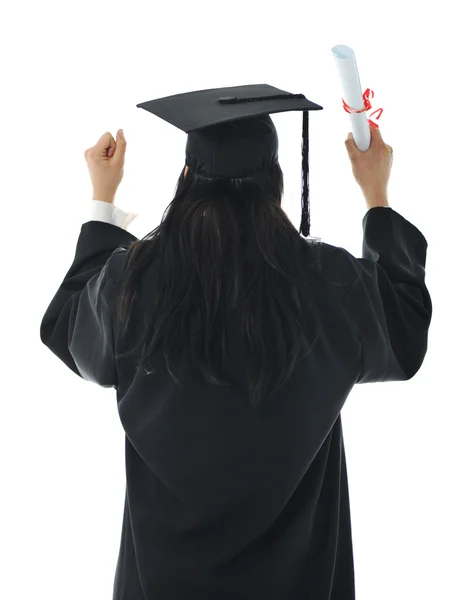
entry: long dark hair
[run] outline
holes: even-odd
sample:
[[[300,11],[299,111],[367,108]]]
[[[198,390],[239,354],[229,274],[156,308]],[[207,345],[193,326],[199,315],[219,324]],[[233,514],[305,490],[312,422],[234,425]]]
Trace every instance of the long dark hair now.
[[[176,383],[181,384],[175,374],[175,365],[183,347],[188,348],[195,364],[207,382],[216,385],[231,385],[222,376],[227,360],[226,310],[241,310],[241,325],[249,366],[249,401],[255,409],[263,398],[272,396],[288,380],[297,362],[310,351],[315,336],[313,318],[314,283],[320,277],[319,238],[307,240],[300,235],[281,207],[284,186],[282,169],[276,161],[266,170],[251,178],[209,179],[183,169],[179,177],[174,198],[165,211],[160,225],[144,237],[128,247],[117,296],[117,315],[126,332],[137,287],[137,280],[144,268],[149,269],[152,281],[156,282],[156,293],[140,337],[133,348],[120,356],[138,353],[137,368],[151,368],[150,358],[163,354],[167,370]],[[217,366],[222,358],[222,370]]]

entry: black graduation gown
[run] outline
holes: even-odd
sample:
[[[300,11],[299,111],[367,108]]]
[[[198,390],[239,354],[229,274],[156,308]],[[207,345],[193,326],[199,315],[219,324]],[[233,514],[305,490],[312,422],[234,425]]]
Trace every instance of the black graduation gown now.
[[[355,259],[347,250],[325,244],[326,269],[331,280],[360,272],[362,281],[355,291],[337,299],[318,297],[318,314],[322,331],[309,354],[298,366],[285,388],[255,411],[236,392],[243,387],[242,358],[236,318],[232,315],[231,324],[234,388],[211,387],[187,361],[183,392],[167,374],[162,360],[153,373],[136,375],[126,359],[114,358],[122,349],[116,336],[111,286],[125,258],[126,248],[136,237],[115,225],[92,220],[82,225],[73,262],[44,316],[40,328],[41,339],[74,373],[101,386],[116,388],[119,415],[125,432],[126,472],[127,480],[121,541],[114,584],[113,600],[354,600],[355,594],[348,485],[340,412],[354,383],[408,380],[419,370],[425,356],[432,309],[430,296],[424,282],[427,241],[418,229],[390,207],[370,209],[363,218],[363,258]],[[153,281],[143,275],[131,331],[137,331],[141,309],[151,297]]]

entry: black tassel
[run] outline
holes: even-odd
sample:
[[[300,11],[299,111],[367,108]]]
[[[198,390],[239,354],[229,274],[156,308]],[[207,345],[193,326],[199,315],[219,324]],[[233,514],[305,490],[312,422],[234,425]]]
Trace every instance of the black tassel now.
[[[301,223],[299,232],[307,238],[310,234],[310,213],[309,190],[309,111],[303,111],[302,149],[302,212]],[[231,97],[218,98],[218,102],[222,104],[229,104],[269,100],[300,98],[305,98],[304,94],[293,94],[286,93],[270,96],[265,96],[249,98]]]
[[[299,232],[305,237],[310,236],[310,212],[309,189],[309,115],[308,111],[303,111],[302,144],[302,210],[301,223]]]

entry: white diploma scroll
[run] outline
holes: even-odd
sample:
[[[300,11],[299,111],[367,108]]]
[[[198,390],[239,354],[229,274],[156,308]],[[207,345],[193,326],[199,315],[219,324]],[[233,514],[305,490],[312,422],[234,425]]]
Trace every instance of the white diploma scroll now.
[[[364,108],[364,103],[363,92],[361,86],[354,52],[350,47],[343,45],[338,45],[332,48],[333,57],[337,67],[342,89],[344,100],[350,108],[357,110]],[[358,114],[354,113],[349,113],[354,141],[359,150],[365,151],[369,149],[371,137],[370,128],[366,111]]]

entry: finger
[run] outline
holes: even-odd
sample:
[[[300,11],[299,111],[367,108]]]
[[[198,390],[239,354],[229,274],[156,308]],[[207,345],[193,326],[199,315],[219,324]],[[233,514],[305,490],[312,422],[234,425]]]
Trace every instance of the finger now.
[[[108,131],[101,136],[94,147],[99,153],[108,148],[116,144],[116,142],[114,138],[111,133]]]
[[[106,142],[104,141],[114,140],[113,136],[112,135],[109,131],[107,131],[99,138],[99,142],[101,141]]]
[[[378,128],[371,126],[371,134],[374,138],[381,139],[382,139],[382,136],[379,128]]]
[[[376,129],[372,134],[371,139],[371,145],[373,142],[374,146],[380,147],[381,145],[385,150],[388,146],[390,148],[384,141],[381,133],[380,130]]]
[[[382,136],[380,130],[374,126],[370,125],[370,129],[371,137],[370,145],[374,148],[378,145],[383,144]]]

